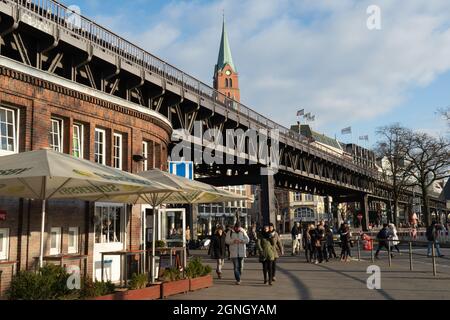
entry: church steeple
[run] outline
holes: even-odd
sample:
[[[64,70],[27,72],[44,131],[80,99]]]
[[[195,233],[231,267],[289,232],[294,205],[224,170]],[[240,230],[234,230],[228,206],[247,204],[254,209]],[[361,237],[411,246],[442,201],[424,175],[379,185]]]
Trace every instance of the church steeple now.
[[[240,93],[238,79],[238,75],[237,70],[233,62],[231,51],[229,44],[228,35],[226,29],[225,21],[225,17],[223,17],[222,33],[218,58],[217,64],[215,65],[214,72],[214,88],[223,94],[237,101],[240,101]]]
[[[223,69],[227,64],[232,68],[234,72],[237,72],[233,62],[231,51],[229,44],[228,35],[226,30],[225,17],[223,17],[222,33],[219,52],[218,59],[216,66],[216,71],[219,71]]]

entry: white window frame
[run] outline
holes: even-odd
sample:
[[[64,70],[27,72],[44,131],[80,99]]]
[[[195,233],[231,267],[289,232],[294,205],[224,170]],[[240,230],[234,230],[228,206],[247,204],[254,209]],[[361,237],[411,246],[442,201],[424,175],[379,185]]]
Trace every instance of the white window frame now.
[[[147,141],[143,141],[142,144],[142,156],[146,159],[144,160],[143,161],[143,171],[147,171],[148,169],[148,143]]]
[[[77,227],[69,227],[68,234],[68,252],[69,254],[78,253],[79,251],[79,228]],[[72,237],[71,233],[73,233],[73,246],[70,245],[70,238]]]
[[[123,154],[123,135],[118,133],[114,133],[113,136],[113,167],[117,169],[122,170]],[[118,144],[115,143],[118,141]]]
[[[127,206],[123,204],[107,203],[95,203],[94,222],[94,244],[117,243],[122,243],[126,242],[125,222],[127,215]],[[105,224],[108,218],[110,218],[113,213],[113,210],[118,210],[116,209],[120,209],[119,221],[113,220],[111,225]],[[104,234],[104,228],[107,228],[107,234],[110,235],[110,230],[115,231],[118,223],[119,229],[119,233],[117,234],[113,232],[114,237],[112,241],[109,237]],[[97,239],[97,232],[100,231],[99,235],[99,239]]]
[[[94,141],[94,158],[102,156],[102,161],[97,161],[97,159],[95,159],[95,162],[104,165],[106,165],[106,130],[98,128],[95,128]],[[95,136],[97,133],[103,137],[101,144],[101,150],[97,150],[100,151],[102,152],[100,153],[95,151],[96,148],[100,143],[96,138]]]
[[[79,158],[83,159],[84,157],[84,125],[78,123],[74,123],[73,125],[72,140],[72,155],[75,156],[75,152],[77,151],[79,154]],[[78,140],[79,150],[75,150],[75,145],[74,140],[76,136],[74,132],[78,131]]]
[[[63,148],[64,126],[64,120],[56,117],[52,117],[51,120],[51,124],[50,133],[51,137],[50,146],[53,150],[59,152],[63,152]],[[56,133],[58,140],[58,145],[55,144],[54,138],[55,134],[53,131],[53,125],[55,122],[58,126],[58,133]]]
[[[19,149],[19,128],[20,110],[13,108],[9,108],[2,106],[0,106],[0,110],[5,110],[6,114],[8,114],[8,112],[12,112],[13,116],[13,133],[12,131],[13,137],[13,149],[12,151],[6,150],[1,150],[0,148],[0,156],[8,155],[18,153]]]
[[[2,234],[2,240],[1,238],[2,244],[0,254],[0,261],[3,260],[8,260],[9,258],[9,229],[7,228],[0,228],[0,234]]]
[[[62,241],[61,240],[62,232],[62,228],[60,227],[52,227],[50,231],[50,255],[56,255],[61,254],[61,245]],[[56,244],[56,248],[52,247],[52,241],[55,233],[56,240],[55,238]]]

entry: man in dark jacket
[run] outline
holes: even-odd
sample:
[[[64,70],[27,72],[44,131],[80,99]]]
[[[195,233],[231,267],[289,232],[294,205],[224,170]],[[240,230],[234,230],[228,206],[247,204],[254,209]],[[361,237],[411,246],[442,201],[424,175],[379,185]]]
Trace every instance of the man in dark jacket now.
[[[224,229],[221,226],[217,227],[216,231],[211,240],[211,243],[209,247],[209,255],[210,255],[212,259],[216,259],[217,266],[216,268],[216,272],[218,276],[219,280],[220,278],[221,280],[222,268],[224,264],[224,259],[226,255],[226,245],[225,241],[226,235],[223,230]]]
[[[377,240],[379,241],[377,249],[375,254],[375,258],[378,259],[379,258],[378,256],[380,251],[384,246],[388,252],[390,252],[390,248],[387,240],[388,240],[389,235],[388,224],[384,223],[382,228],[377,235]],[[391,257],[393,257],[393,255],[391,252]]]
[[[443,257],[443,256],[440,251],[440,248],[439,243],[437,240],[437,235],[439,231],[438,228],[437,222],[433,220],[431,224],[426,230],[426,237],[428,241],[427,256],[428,257],[432,257],[431,253],[433,244],[434,243],[436,251],[438,257]]]

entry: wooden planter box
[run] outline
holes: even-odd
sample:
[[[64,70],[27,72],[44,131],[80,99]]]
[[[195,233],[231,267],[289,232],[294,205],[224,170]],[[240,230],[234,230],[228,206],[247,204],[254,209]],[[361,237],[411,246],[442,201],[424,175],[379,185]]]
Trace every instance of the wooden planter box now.
[[[161,298],[161,285],[157,284],[143,289],[129,290],[108,295],[96,297],[92,298],[92,300],[153,300]]]
[[[168,296],[177,294],[182,293],[186,293],[189,291],[190,283],[189,279],[185,279],[181,280],[164,282],[161,285],[161,298],[164,298]]]
[[[151,300],[160,299],[161,297],[161,287],[158,283],[157,285],[152,285],[148,287],[142,289],[130,290],[126,291],[124,296],[125,300]]]
[[[189,290],[192,291],[210,287],[213,285],[213,279],[211,274],[205,276],[191,279],[189,279]]]

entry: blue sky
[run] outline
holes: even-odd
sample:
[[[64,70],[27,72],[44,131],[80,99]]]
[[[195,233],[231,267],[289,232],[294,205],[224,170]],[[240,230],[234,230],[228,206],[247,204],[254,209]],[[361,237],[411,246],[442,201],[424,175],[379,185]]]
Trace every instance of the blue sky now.
[[[221,29],[222,9],[225,13],[233,58],[240,75],[241,100],[246,105],[286,126],[296,123],[295,112],[303,107],[317,116],[313,126],[314,130],[349,141],[357,142],[357,136],[368,134],[372,145],[376,140],[375,130],[379,126],[397,122],[414,129],[436,134],[449,134],[446,124],[436,113],[437,108],[450,105],[450,1],[436,0],[385,0],[381,1],[349,0],[210,0],[177,1],[173,0],[64,0],[65,5],[78,5],[84,15],[122,35],[158,56],[208,84],[212,84],[212,71],[217,58]],[[381,30],[368,30],[366,26],[368,5],[377,4],[381,10]],[[340,129],[352,125],[353,136],[340,136]]]

